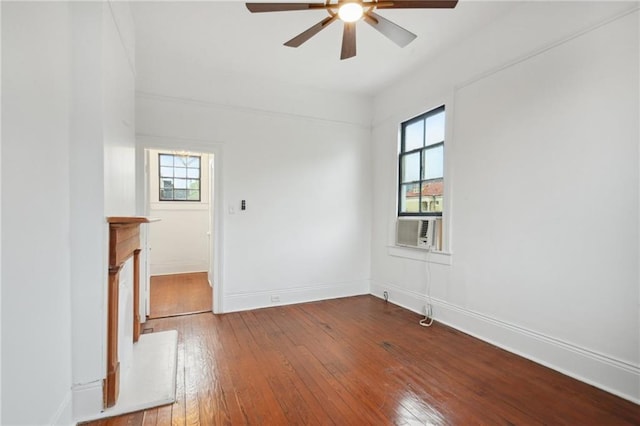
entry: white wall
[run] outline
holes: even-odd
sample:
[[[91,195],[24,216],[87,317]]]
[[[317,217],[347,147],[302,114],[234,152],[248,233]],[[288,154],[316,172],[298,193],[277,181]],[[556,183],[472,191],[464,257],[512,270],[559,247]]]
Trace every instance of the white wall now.
[[[1,262],[2,257],[1,253],[2,241],[1,229],[2,221],[2,209],[1,207],[2,203],[1,190],[2,186],[1,184],[2,180],[1,178],[2,162],[0,161],[0,330],[2,330],[2,260]],[[2,340],[0,337],[0,383],[2,383]],[[0,422],[2,418],[2,386],[0,386]],[[2,131],[1,119],[2,113],[2,106],[0,101],[0,136]],[[2,61],[0,56],[0,81],[2,76],[1,65]],[[2,137],[0,137],[0,158],[1,160],[1,153]],[[0,5],[0,23],[2,18],[2,8]],[[1,86],[1,80],[0,82],[0,88]]]
[[[376,98],[373,143],[374,190],[372,262],[372,293],[379,295],[387,289],[392,300],[422,313],[429,279],[436,319],[632,400],[640,401],[640,330],[638,320],[638,137],[639,90],[638,83],[638,12],[620,15],[638,4],[577,2],[560,4],[545,2],[518,5],[508,17],[454,48]],[[395,215],[397,136],[399,122],[446,101],[449,125],[447,145],[450,210],[450,266],[408,259],[392,247]]]
[[[137,62],[139,71],[137,105],[137,128],[139,145],[212,152],[220,163],[219,174],[222,230],[219,234],[223,297],[221,309],[226,312],[272,305],[367,293],[369,288],[370,219],[371,215],[369,130],[367,119],[370,109],[366,99],[316,92],[296,87],[283,87],[262,80],[253,95],[250,89],[254,84],[238,79],[215,80],[204,70],[187,69],[177,64],[153,62],[139,48]],[[242,198],[247,201],[247,211],[239,211]],[[219,81],[219,87],[211,87],[211,81]],[[271,296],[279,297],[280,302],[272,302]],[[191,90],[199,84],[200,94]],[[237,92],[236,99],[228,96]]]
[[[210,232],[209,173],[209,154],[190,153],[201,156],[201,200],[197,202],[181,202],[159,201],[158,153],[161,151],[149,150],[149,193],[150,197],[149,210],[149,216],[160,219],[149,227],[149,246],[152,253],[150,260],[150,275],[159,275],[209,271]],[[171,155],[172,151],[162,151]]]
[[[2,9],[2,218],[2,416],[0,424],[71,424],[71,370],[69,204],[70,199],[68,150],[69,146],[69,11],[67,3],[2,3]]]
[[[134,79],[132,48],[132,24],[126,4],[92,3],[2,3],[3,103],[3,228],[2,245],[6,248],[2,255],[3,306],[2,310],[3,424],[70,424],[73,417],[97,414],[102,407],[102,382],[106,368],[105,356],[107,255],[108,233],[105,215],[134,215],[135,179],[134,112],[133,101]],[[131,293],[131,285],[122,287],[124,299]],[[127,347],[125,343],[121,349],[126,369]],[[24,168],[24,158],[29,158],[29,169]]]
[[[2,186],[1,184],[2,180],[1,177],[2,163],[0,160],[0,330],[2,329],[2,260],[1,252],[2,242],[1,228],[2,222],[2,211],[1,207],[2,203],[1,190]],[[0,337],[0,383],[2,383],[2,340]],[[2,418],[2,386],[0,386],[0,422]],[[0,101],[0,134],[1,136],[2,128],[1,120],[2,112],[2,106]],[[2,76],[1,66],[2,60],[0,54],[0,81]],[[0,158],[1,160],[1,153],[2,137],[0,137]],[[2,8],[0,5],[0,23],[2,18]],[[1,87],[1,81],[0,83],[0,89]]]
[[[102,410],[102,381],[106,374],[106,313],[108,268],[108,231],[107,216],[125,216],[135,214],[134,66],[132,21],[127,3],[106,3],[78,2],[72,4],[72,50],[71,147],[70,151],[71,183],[72,310],[73,320],[73,406],[75,419],[86,419]],[[121,375],[126,373],[128,354],[132,349],[130,340],[131,318],[126,316],[130,324],[120,324],[120,347]],[[124,278],[120,287],[122,306],[129,306],[132,291],[131,280]]]
[[[101,71],[102,9],[98,4],[84,3],[75,3],[70,6],[72,14],[71,30],[72,57],[71,78],[73,82],[71,102],[71,142],[70,151],[71,221],[73,225],[70,236],[72,257],[71,272],[72,283],[73,403],[76,415],[85,411],[94,412],[100,408],[100,402],[96,400],[97,389],[101,387],[102,378],[106,375],[106,359],[103,354],[106,339],[104,297],[107,268],[107,253],[104,211],[104,151],[102,133],[102,86]]]
[[[104,216],[133,216],[136,212],[136,179],[135,175],[136,161],[135,138],[135,47],[134,24],[128,4],[123,2],[103,3],[102,73],[103,89],[103,119],[104,169]],[[133,261],[130,257],[120,272],[118,346],[121,378],[126,377],[131,366],[133,346]],[[105,310],[107,299],[105,294]],[[141,317],[142,322],[146,317]]]
[[[135,45],[134,23],[127,3],[118,1],[104,4],[103,11],[102,75],[103,81],[103,118],[105,209],[106,216],[134,215],[136,195],[135,186],[135,168],[136,162],[135,139],[135,57],[134,53]]]

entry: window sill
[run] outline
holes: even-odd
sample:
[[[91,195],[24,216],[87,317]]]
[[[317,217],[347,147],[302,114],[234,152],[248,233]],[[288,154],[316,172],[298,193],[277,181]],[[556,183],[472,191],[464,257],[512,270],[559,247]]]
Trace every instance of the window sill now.
[[[422,249],[412,248],[392,245],[387,247],[387,251],[390,256],[405,258],[425,262],[447,265],[451,265],[453,254],[449,252],[439,251],[427,251]]]

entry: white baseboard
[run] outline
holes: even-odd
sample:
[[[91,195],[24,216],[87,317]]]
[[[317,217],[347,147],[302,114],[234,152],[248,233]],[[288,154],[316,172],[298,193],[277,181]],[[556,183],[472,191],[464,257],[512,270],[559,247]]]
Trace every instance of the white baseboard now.
[[[640,403],[640,367],[552,337],[454,305],[445,301],[432,298],[433,317],[437,321],[523,357],[638,404]],[[392,285],[371,281],[371,294],[382,298],[384,290],[389,293],[389,301],[412,311],[423,314],[427,296]]]
[[[72,407],[72,394],[70,390],[66,394],[63,400],[54,414],[48,424],[55,426],[69,426],[74,424],[73,420]]]
[[[223,303],[224,313],[254,309],[322,300],[359,295],[369,294],[369,280],[361,280],[351,282],[339,283],[284,289],[280,289],[256,292],[234,293],[224,295]],[[272,297],[277,297],[279,301],[272,301]]]
[[[150,276],[181,274],[185,273],[206,272],[208,271],[208,265],[201,263],[191,263],[169,264],[153,264],[153,262],[150,266]]]
[[[103,410],[103,395],[102,380],[98,380],[93,382],[85,384],[77,384],[72,387],[73,411],[73,418],[77,421],[80,419],[86,419],[90,418]]]

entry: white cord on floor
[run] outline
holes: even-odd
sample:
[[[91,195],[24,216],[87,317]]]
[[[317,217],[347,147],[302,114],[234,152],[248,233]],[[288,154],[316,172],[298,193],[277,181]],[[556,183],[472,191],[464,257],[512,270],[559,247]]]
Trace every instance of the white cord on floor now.
[[[427,252],[426,261],[426,291],[427,303],[426,307],[425,318],[419,321],[419,325],[426,327],[430,327],[433,323],[432,309],[431,296],[431,285],[430,264],[429,260],[430,254],[432,249],[430,247]]]
[[[428,309],[428,313],[425,316],[425,318],[420,320],[418,324],[424,327],[430,327],[433,323],[433,318],[431,315],[431,308],[429,305]]]

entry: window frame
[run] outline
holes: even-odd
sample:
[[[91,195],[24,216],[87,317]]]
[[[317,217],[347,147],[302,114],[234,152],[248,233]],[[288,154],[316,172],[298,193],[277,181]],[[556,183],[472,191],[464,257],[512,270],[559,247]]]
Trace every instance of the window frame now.
[[[445,147],[447,123],[447,118],[445,104],[439,106],[401,123],[400,130],[400,143],[398,157],[397,208],[397,217],[443,217],[444,208],[445,176],[446,161],[445,160]],[[422,204],[422,186],[424,182],[442,181],[443,185],[443,192],[442,211],[438,212],[404,212],[401,210],[402,200],[402,191],[403,185],[412,184],[417,184],[419,188],[418,207],[420,211]],[[408,151],[404,151],[406,128],[411,125],[420,121],[424,122],[423,134],[423,138],[426,138],[426,122],[429,117],[436,115],[443,112],[445,113],[443,128],[443,140],[426,146],[425,145]],[[442,146],[443,154],[442,168],[443,167],[442,177],[429,179],[423,179],[423,151],[428,151]],[[420,153],[419,180],[408,182],[402,182],[403,172],[403,158],[416,153]]]
[[[202,155],[181,154],[161,152],[157,154],[158,164],[158,202],[164,203],[177,202],[186,202],[197,203],[202,201]],[[170,167],[162,165],[162,156],[171,156],[174,161],[174,165],[171,166],[174,171],[172,179],[175,179],[175,158],[178,157],[187,157],[187,162],[184,164],[188,164],[188,159],[191,158],[198,158],[198,175],[197,179],[198,183],[198,199],[189,199],[188,194],[189,188],[186,188],[187,194],[187,198],[183,199],[175,199],[175,186],[173,187],[174,195],[171,199],[167,199],[163,198],[162,193],[163,189],[162,184],[162,167]],[[187,172],[187,175],[184,179],[196,180],[196,178],[189,178]],[[185,166],[186,170],[196,168]]]

